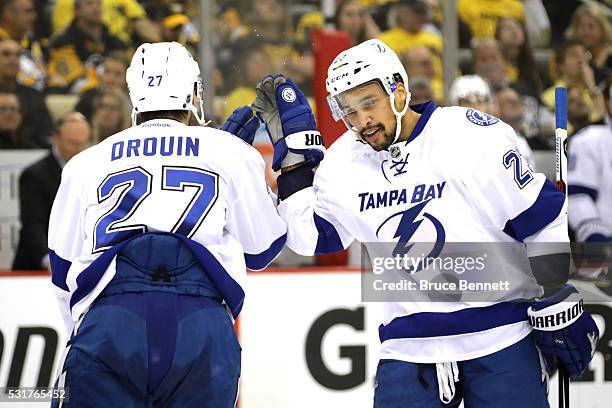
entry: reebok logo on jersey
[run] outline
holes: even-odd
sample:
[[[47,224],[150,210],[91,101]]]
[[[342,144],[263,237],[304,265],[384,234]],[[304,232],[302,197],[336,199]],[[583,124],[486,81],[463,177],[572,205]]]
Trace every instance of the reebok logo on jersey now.
[[[479,111],[471,108],[466,111],[466,116],[469,121],[479,126],[489,126],[498,123],[499,119],[496,117]]]

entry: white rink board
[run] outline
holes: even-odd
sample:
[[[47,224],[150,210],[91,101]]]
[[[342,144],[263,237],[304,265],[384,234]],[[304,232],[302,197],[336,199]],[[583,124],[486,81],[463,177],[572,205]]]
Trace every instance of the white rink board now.
[[[273,272],[250,273],[246,290],[247,296],[240,320],[240,336],[243,349],[243,357],[240,402],[240,408],[359,407],[371,407],[378,348],[379,305],[375,303],[360,304],[360,280],[358,272]],[[18,332],[37,328],[57,336],[57,344],[46,360],[51,361],[53,378],[65,342],[64,329],[47,276],[25,276],[15,273],[8,277],[0,275],[0,331],[4,342],[0,359],[0,387],[6,387],[10,368],[23,366],[20,387],[35,386],[40,372],[45,343],[41,335],[34,335],[30,339],[24,359],[16,359],[14,352]],[[306,364],[306,340],[314,322],[331,310],[334,316],[349,316],[358,322],[362,316],[363,330],[354,328],[347,324],[332,325],[327,331],[322,330],[321,353],[314,349],[310,356],[320,354],[320,359],[330,372],[340,375],[356,370],[356,385],[341,391],[331,389],[316,380]],[[571,383],[571,406],[583,408],[608,408],[612,397],[612,377],[604,383],[604,364],[608,364],[608,376],[612,376],[612,359],[605,361],[601,352],[597,352],[591,367],[594,373],[594,381]],[[595,316],[603,337],[608,339],[608,351],[612,346],[612,339],[605,326],[612,329],[612,303],[605,305],[607,323],[600,315]],[[365,354],[365,371],[361,373],[359,367],[351,367],[351,359],[340,357],[341,347],[356,346],[351,351],[358,356]],[[49,403],[0,403],[0,407],[44,407]],[[551,407],[558,407],[556,377],[550,384]]]

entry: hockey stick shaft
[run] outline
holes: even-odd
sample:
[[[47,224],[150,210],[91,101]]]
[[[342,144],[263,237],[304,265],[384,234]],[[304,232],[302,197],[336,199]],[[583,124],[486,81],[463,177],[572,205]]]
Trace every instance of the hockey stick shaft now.
[[[556,123],[555,136],[555,153],[556,175],[556,187],[565,194],[565,198],[567,201],[567,89],[563,87],[557,87],[555,90],[555,119]],[[566,368],[560,363],[558,372],[559,402],[559,408],[569,408],[569,377]]]

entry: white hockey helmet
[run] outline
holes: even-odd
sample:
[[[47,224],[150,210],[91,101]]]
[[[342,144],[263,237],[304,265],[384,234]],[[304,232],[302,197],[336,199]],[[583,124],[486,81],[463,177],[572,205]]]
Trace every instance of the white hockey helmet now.
[[[145,43],[139,46],[134,54],[130,65],[126,73],[126,79],[133,108],[132,115],[133,124],[136,124],[136,114],[144,112],[171,110],[191,110],[199,124],[204,125],[204,118],[202,94],[202,85],[199,66],[185,47],[176,42],[161,42],[159,43]],[[194,101],[194,90],[196,94],[196,101]]]
[[[346,50],[340,53],[329,66],[326,82],[326,87],[328,94],[328,103],[333,116],[336,121],[343,120],[347,128],[356,131],[345,118],[351,111],[352,107],[343,107],[339,97],[342,93],[372,81],[377,81],[385,92],[389,95],[391,106],[397,120],[396,134],[393,143],[397,141],[401,132],[401,119],[407,110],[410,99],[410,93],[408,87],[408,77],[404,67],[396,53],[378,39],[371,39]],[[398,79],[402,81],[407,92],[406,102],[401,112],[396,109],[394,102]]]
[[[491,94],[490,87],[484,79],[477,75],[467,75],[456,78],[453,82],[450,88],[449,93],[450,105],[459,105],[460,100],[464,99],[473,102],[483,101],[487,102],[491,101]]]

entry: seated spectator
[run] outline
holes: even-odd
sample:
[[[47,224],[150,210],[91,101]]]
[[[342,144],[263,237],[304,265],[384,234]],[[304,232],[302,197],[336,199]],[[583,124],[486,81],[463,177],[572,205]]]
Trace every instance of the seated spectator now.
[[[245,105],[249,105],[255,100],[255,87],[260,80],[271,72],[274,72],[272,63],[265,52],[261,44],[249,42],[244,42],[242,50],[239,54],[239,58],[237,62],[236,81],[238,86],[230,91],[225,101],[223,116],[223,122],[227,119],[236,108]]]
[[[19,57],[21,52],[19,44],[13,40],[0,40],[0,92],[15,93],[19,99],[23,118],[22,132],[24,139],[39,147],[44,148],[49,146],[49,138],[52,128],[52,120],[44,98],[43,94],[33,88],[18,83],[17,78],[19,70]]]
[[[592,57],[589,62],[595,71],[595,79],[597,83],[612,75],[612,25],[610,22],[610,18],[612,11],[604,5],[593,2],[589,2],[578,7],[574,13],[570,24],[565,33],[565,37],[570,40],[574,40],[583,45]]]
[[[589,106],[586,100],[585,100],[582,88],[578,86],[574,86],[570,85],[567,89],[567,110],[568,130],[568,134],[572,135],[587,127],[593,123],[590,119],[590,113]]]
[[[413,105],[425,103],[429,101],[434,100],[434,93],[431,84],[430,80],[422,76],[416,76],[410,77],[409,75],[409,86],[411,94],[410,104]]]
[[[493,38],[473,38],[471,42],[472,60],[473,73],[485,79],[494,92],[498,90],[506,87],[511,83],[506,71],[504,58],[497,41]]]
[[[126,76],[126,72],[129,62],[124,52],[115,51],[110,53],[105,57],[101,67],[100,81],[96,86],[89,89],[82,94],[74,109],[83,114],[90,122],[93,114],[93,100],[105,90],[115,90],[125,94],[127,91]]]
[[[159,28],[149,19],[143,7],[137,0],[104,0],[102,4],[102,16],[104,24],[108,28],[111,35],[118,38],[124,43],[130,46],[135,45],[139,42],[159,42],[161,39]],[[81,0],[55,0],[52,17],[53,32],[57,34],[63,31],[70,25],[76,14],[77,3]],[[134,41],[137,39],[141,41]]]
[[[46,51],[39,40],[33,35],[37,16],[33,0],[4,0],[0,2],[0,40],[13,39],[21,45],[22,51],[20,59],[20,71],[18,76],[18,80],[21,84],[32,87],[40,91],[44,90],[46,75],[45,55]]]
[[[526,17],[524,7],[520,0],[457,0],[457,11],[459,19],[470,28],[472,37],[494,37],[496,26],[498,19],[505,17],[511,17],[525,23]]]
[[[477,75],[465,75],[455,79],[451,85],[449,91],[449,102],[451,106],[471,107],[480,111],[494,115],[497,113],[492,100],[490,87],[484,79]]]
[[[20,149],[37,148],[37,146],[29,141],[24,139],[21,127],[22,125],[22,117],[20,104],[16,95],[12,93],[0,93],[0,149]]]
[[[556,62],[559,72],[559,76],[554,85],[544,91],[540,97],[542,103],[550,109],[554,111],[555,101],[555,88],[560,86],[569,88],[572,87],[577,89],[577,92],[581,94],[586,107],[590,122],[595,123],[602,120],[604,113],[604,104],[602,95],[595,83],[593,70],[588,63],[587,50],[578,42],[573,40],[569,40],[556,52]],[[575,129],[568,128],[570,135]]]
[[[430,86],[434,93],[434,98],[436,102],[440,104],[443,103],[443,86],[441,78],[436,75],[434,64],[434,58],[430,49],[424,46],[416,46],[411,48],[410,48],[400,54],[400,58],[405,68],[408,75],[410,88],[412,93],[413,78],[418,77],[426,78],[430,82]]]
[[[381,33],[378,38],[386,44],[394,51],[399,54],[412,47],[421,45],[430,49],[439,59],[442,49],[442,39],[439,32],[426,28],[428,10],[428,4],[423,0],[401,0],[392,6],[389,12],[390,29]]]
[[[91,137],[91,130],[86,120],[79,112],[69,112],[61,117],[56,126],[52,140],[52,148],[48,155],[25,169],[19,179],[19,191],[21,228],[18,246],[13,264],[13,270],[40,270],[49,268],[49,262],[47,240],[50,211],[60,182],[62,169],[65,163],[78,153],[87,148]]]
[[[94,100],[93,107],[93,113],[91,122],[93,133],[93,143],[95,144],[104,140],[108,137],[125,129],[131,126],[131,106],[127,96],[122,92],[116,89],[105,89],[98,94]]]
[[[338,3],[334,17],[334,24],[337,30],[347,32],[351,40],[351,46],[354,46],[366,40],[376,38],[380,33],[380,29],[367,11],[363,7],[358,0],[342,0]]]
[[[497,23],[497,27],[495,35],[503,55],[505,62],[507,76],[516,89],[519,89],[521,94],[528,94],[537,97],[541,91],[541,84],[534,56],[528,39],[525,25],[518,20],[513,18],[500,18]]]
[[[528,143],[525,132],[525,110],[522,98],[516,90],[510,87],[506,87],[498,91],[495,96],[497,109],[499,118],[512,127],[518,137],[515,141],[518,143],[518,148],[527,160],[532,170],[536,170],[532,151]]]
[[[62,32],[52,38],[50,45],[50,59],[48,67],[48,93],[70,93],[77,94],[85,90],[84,85],[95,80],[97,66],[102,62],[104,56],[113,50],[125,50],[125,44],[118,38],[110,34],[108,29],[102,21],[102,11],[101,0],[75,0],[75,16],[71,24]]]
[[[180,4],[172,4],[163,14],[160,23],[161,41],[175,41],[187,47],[197,55],[199,40],[200,42],[200,35],[195,26],[184,12]]]

